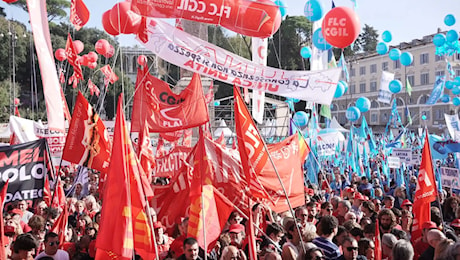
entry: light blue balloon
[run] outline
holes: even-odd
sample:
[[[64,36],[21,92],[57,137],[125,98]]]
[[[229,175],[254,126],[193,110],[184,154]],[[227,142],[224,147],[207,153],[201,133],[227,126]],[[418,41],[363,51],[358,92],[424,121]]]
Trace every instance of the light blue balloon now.
[[[449,42],[454,42],[458,40],[459,38],[458,32],[456,30],[452,29],[453,30],[449,30],[446,34],[446,40]]]
[[[284,17],[285,16],[287,11],[286,12],[286,7],[287,7],[285,3],[281,0],[277,0],[273,3],[275,3],[275,5],[279,6],[280,12],[282,17]]]
[[[334,98],[340,98],[345,92],[345,87],[342,82],[343,81],[339,81],[337,85],[336,92],[335,90]]]
[[[453,105],[458,106],[460,105],[460,98],[458,97],[454,97],[452,100]]]
[[[457,86],[452,89],[452,93],[455,95],[459,95],[460,93],[460,87],[458,86]]]
[[[314,46],[318,49],[321,50],[328,50],[332,48],[332,47],[333,46],[326,42],[326,41],[323,36],[321,28],[318,28],[314,33],[312,38]]]
[[[402,53],[400,57],[400,61],[402,65],[407,66],[411,65],[413,61],[413,55],[409,52],[406,52]]]
[[[217,100],[215,102],[214,100],[214,105],[215,107],[220,106],[220,102],[221,101]]]
[[[446,41],[446,37],[445,35],[440,33],[441,34],[437,34],[433,37],[433,41],[432,39],[434,45],[438,47],[440,47],[444,45]]]
[[[346,112],[346,118],[351,121],[354,122],[358,120],[360,118],[361,114],[360,110],[356,107],[354,106],[352,106],[348,108]]]
[[[304,14],[308,20],[313,21],[311,22],[317,21],[321,19],[323,15],[323,9],[321,4],[320,1],[316,0],[309,0],[311,1],[307,1],[304,8]]]
[[[303,46],[300,51],[300,55],[305,59],[310,58],[312,53],[312,52],[311,48],[307,46]]]
[[[345,88],[344,94],[347,92],[349,87],[347,82],[345,81],[338,81],[343,83],[342,84],[346,87]]]
[[[394,61],[398,60],[400,58],[401,52],[399,49],[395,48],[393,50],[392,48],[389,52],[389,58]]]
[[[305,127],[308,123],[308,114],[304,111],[299,111],[295,113],[293,117],[293,120],[296,125],[300,127]]]
[[[400,80],[392,80],[389,84],[389,89],[392,93],[396,93],[395,94],[400,92],[402,88],[402,84]]]
[[[292,98],[292,100],[295,104],[296,103],[300,102],[300,99]]]
[[[447,15],[446,15],[444,19],[444,23],[448,26],[451,26],[455,24],[456,20],[454,16],[455,15],[449,14]]]
[[[427,116],[426,115],[422,115],[422,117],[421,117],[423,121],[427,120]]]
[[[356,103],[356,107],[363,113],[369,111],[371,104],[370,100],[366,97],[361,97],[357,99]]]
[[[447,94],[443,94],[445,95],[441,96],[441,98],[440,98],[443,103],[448,103],[450,100],[450,96]]]
[[[449,90],[454,88],[455,85],[454,82],[450,81],[446,81],[445,84],[446,89],[450,89]]]
[[[382,40],[387,43],[391,41],[392,39],[392,35],[390,31],[387,30],[383,32],[382,35]]]
[[[380,55],[385,55],[388,51],[388,45],[386,43],[382,42],[381,42],[377,44],[376,49],[377,53]]]
[[[455,78],[453,82],[455,84],[453,85],[460,86],[460,76],[458,76],[456,77]]]

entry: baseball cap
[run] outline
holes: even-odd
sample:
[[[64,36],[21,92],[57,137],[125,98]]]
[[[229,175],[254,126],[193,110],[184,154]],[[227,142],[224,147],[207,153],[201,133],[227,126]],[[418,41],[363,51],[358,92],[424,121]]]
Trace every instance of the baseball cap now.
[[[437,229],[437,225],[433,222],[432,221],[428,221],[424,223],[423,222],[422,229]]]
[[[456,219],[452,221],[450,225],[451,227],[460,228],[460,219]]]
[[[230,225],[229,229],[229,233],[240,233],[245,230],[245,226],[241,224],[234,224]]]
[[[362,194],[358,192],[359,193],[355,193],[354,195],[354,199],[356,199],[366,201],[366,199]]]
[[[412,202],[410,200],[406,199],[402,202],[401,206],[412,206]]]

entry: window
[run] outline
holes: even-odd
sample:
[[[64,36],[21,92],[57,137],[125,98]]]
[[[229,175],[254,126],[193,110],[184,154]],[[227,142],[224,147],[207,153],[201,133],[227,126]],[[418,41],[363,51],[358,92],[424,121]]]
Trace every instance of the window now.
[[[388,117],[387,113],[382,113],[381,116],[381,121],[383,122],[387,122],[388,121]]]
[[[430,120],[430,111],[423,111],[422,114],[422,116],[425,115],[427,120]]]
[[[353,68],[351,68],[350,72],[350,76],[353,77],[355,76],[355,69]]]
[[[379,123],[377,122],[378,120],[378,114],[371,114],[371,123]]]
[[[445,75],[445,71],[443,70],[441,71],[436,71],[435,74],[436,77],[435,78],[438,76],[444,76]]]
[[[399,60],[399,59],[393,62],[393,67],[394,69],[398,69],[401,68],[401,64]]]
[[[379,108],[379,103],[377,101],[373,100],[372,102],[371,100],[371,108]]]
[[[398,80],[401,81],[401,77],[399,76],[397,77],[395,77],[394,80]]]
[[[457,60],[460,60],[460,53],[457,53],[455,57]]]
[[[422,73],[420,76],[420,84],[423,85],[428,85],[429,83],[429,73]]]
[[[460,70],[455,70],[455,74],[456,76],[460,76]]]
[[[443,57],[438,55],[435,55],[435,61],[437,62],[443,60]]]
[[[383,62],[382,65],[382,69],[383,71],[387,71],[388,69],[388,62]]]
[[[447,109],[443,108],[439,109],[436,109],[435,111],[434,120],[443,120],[445,119],[444,115],[447,111]]]
[[[426,95],[424,95],[420,97],[419,104],[426,104],[426,102],[428,98],[428,96]]]
[[[425,64],[429,63],[429,54],[427,53],[422,53],[424,54],[420,54],[420,64]]]
[[[366,68],[367,67],[363,66],[359,68],[359,75],[365,75],[366,73]]]
[[[408,74],[407,79],[412,87],[413,86],[414,86],[415,79],[414,75],[409,75]]]
[[[370,91],[373,92],[377,91],[377,82],[373,81],[371,82],[370,83]]]
[[[366,93],[366,83],[360,83],[359,87],[360,89],[360,93]]]
[[[356,85],[355,84],[351,84],[353,85],[350,85],[350,94],[355,94],[356,89]]]
[[[377,65],[376,64],[372,64],[370,67],[370,73],[376,73],[377,71]]]

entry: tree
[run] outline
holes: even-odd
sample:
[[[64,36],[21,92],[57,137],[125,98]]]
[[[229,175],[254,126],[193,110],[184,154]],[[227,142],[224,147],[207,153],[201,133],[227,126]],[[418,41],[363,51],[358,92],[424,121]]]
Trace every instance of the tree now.
[[[289,70],[305,70],[308,66],[304,63],[304,59],[300,56],[299,52],[302,46],[310,42],[311,38],[312,23],[303,16],[287,16],[285,20],[281,24],[280,28],[273,36],[272,44],[269,44],[269,50],[267,62],[269,66]]]
[[[354,51],[359,52],[364,52],[366,53],[375,52],[378,41],[379,34],[378,34],[377,30],[373,28],[373,27],[366,24],[362,30],[362,33],[361,33],[356,41],[355,47]]]
[[[48,0],[46,1],[47,5],[48,21],[52,21],[57,18],[59,19],[64,18],[67,16],[67,12],[64,10],[68,10],[70,7],[70,1],[68,0]],[[16,2],[13,4],[18,6],[27,12],[28,11],[27,4],[26,0],[20,0]]]

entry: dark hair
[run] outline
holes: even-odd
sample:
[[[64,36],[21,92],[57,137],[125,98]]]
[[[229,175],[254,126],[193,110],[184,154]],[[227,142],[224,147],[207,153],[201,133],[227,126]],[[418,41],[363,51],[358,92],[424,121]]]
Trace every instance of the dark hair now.
[[[378,215],[379,224],[381,219],[381,217],[386,215],[391,217],[392,227],[395,225],[396,225],[396,217],[392,210],[385,208],[383,210],[382,208]]]
[[[338,219],[333,216],[328,216],[328,215],[322,217],[318,225],[318,229],[320,230],[321,234],[325,235],[329,235],[333,233],[334,231],[338,226]]]
[[[367,238],[361,238],[358,242],[358,254],[361,255],[366,255],[366,250],[370,248],[371,243],[373,243],[373,241]]]
[[[368,233],[375,234],[375,223],[370,223],[372,224],[366,224],[368,225],[364,226],[363,233],[366,234],[370,234]]]
[[[276,223],[271,223],[267,226],[266,231],[266,235],[269,236],[272,234],[277,234],[281,232],[281,233],[283,232],[283,228],[279,225]]]
[[[49,256],[43,256],[39,258],[36,259],[39,260],[54,260],[54,258]]]
[[[406,232],[395,228],[393,229],[392,229],[390,233],[396,236],[396,237],[399,241],[401,239],[408,240],[408,237]]]
[[[331,206],[333,205],[329,202],[327,201],[321,204],[321,209],[326,209],[330,206]]]
[[[15,253],[19,253],[20,250],[24,250],[29,251],[38,247],[38,244],[35,238],[29,233],[25,233],[17,236],[16,240],[13,243],[13,250]]]
[[[44,240],[46,242],[47,242],[49,238],[53,238],[58,237],[58,234],[57,234],[53,232],[49,232],[45,235]]]
[[[402,211],[397,208],[394,207],[390,209],[392,210],[392,211],[396,217],[401,217],[402,216],[401,212]]]
[[[363,233],[364,234],[362,229],[358,227],[355,227],[351,229],[349,233],[354,237],[360,236],[358,237],[363,237]]]
[[[189,237],[185,239],[183,243],[183,245],[184,249],[186,245],[190,245],[191,246],[197,244],[198,244],[198,242],[195,238],[191,237]]]
[[[316,207],[316,203],[312,201],[311,201],[305,206],[310,207]]]
[[[441,213],[439,208],[435,207],[431,207],[431,221],[433,221],[439,227],[441,225],[442,221]]]
[[[371,212],[375,212],[375,206],[373,202],[369,201],[364,201],[361,206],[364,208],[368,209]]]

